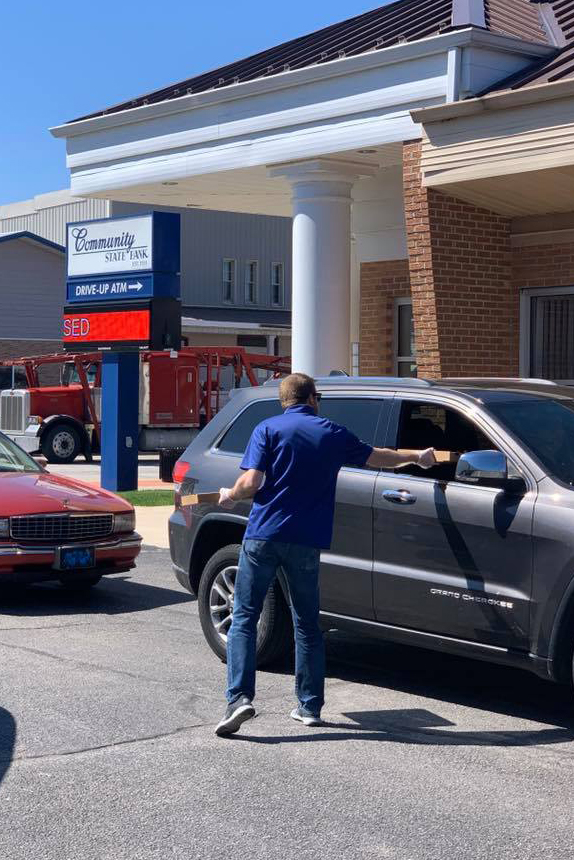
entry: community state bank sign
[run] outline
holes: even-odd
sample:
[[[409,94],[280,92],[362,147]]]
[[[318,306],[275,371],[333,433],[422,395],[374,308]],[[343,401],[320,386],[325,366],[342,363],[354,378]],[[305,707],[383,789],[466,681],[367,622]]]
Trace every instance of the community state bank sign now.
[[[67,350],[106,349],[162,349],[179,347],[181,323],[180,282],[180,217],[177,213],[153,212],[148,214],[67,224],[67,269],[66,304],[63,322],[63,343]]]
[[[101,274],[152,270],[154,266],[153,261],[153,215],[144,216],[73,224],[68,225],[67,245],[68,251],[68,278],[74,278],[96,273]]]

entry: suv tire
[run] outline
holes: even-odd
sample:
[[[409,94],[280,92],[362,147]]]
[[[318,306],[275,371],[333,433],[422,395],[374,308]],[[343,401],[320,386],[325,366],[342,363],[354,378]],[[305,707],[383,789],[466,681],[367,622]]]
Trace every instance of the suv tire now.
[[[216,552],[208,561],[201,576],[198,592],[198,605],[200,622],[208,644],[217,656],[225,663],[227,654],[226,641],[226,633],[221,634],[216,628],[217,619],[224,621],[223,630],[228,631],[230,624],[226,619],[232,618],[232,604],[233,586],[238,564],[241,545],[233,544],[224,547]],[[291,615],[279,584],[276,579],[271,586],[265,600],[258,627],[256,656],[258,667],[270,665],[287,656],[293,648],[293,635]],[[219,603],[220,608],[214,612],[212,598]],[[214,585],[218,586],[222,593],[214,590]],[[223,596],[223,592],[228,596],[226,601]]]
[[[79,434],[75,428],[70,424],[65,424],[59,423],[53,427],[49,428],[42,437],[41,442],[41,449],[42,453],[50,463],[60,463],[65,464],[73,462],[81,450],[81,442]]]

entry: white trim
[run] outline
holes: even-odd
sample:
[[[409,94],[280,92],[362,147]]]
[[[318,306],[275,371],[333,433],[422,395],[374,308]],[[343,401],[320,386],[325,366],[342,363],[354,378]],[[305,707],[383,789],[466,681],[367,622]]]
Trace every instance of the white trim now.
[[[49,129],[54,137],[69,138],[91,132],[161,117],[207,105],[247,98],[251,96],[309,83],[351,74],[358,71],[374,69],[407,60],[416,59],[443,52],[454,46],[480,46],[494,49],[501,52],[520,53],[533,57],[544,57],[555,52],[554,47],[542,45],[470,27],[456,31],[376,50],[354,57],[346,57],[299,70],[287,71],[271,77],[233,85],[217,90],[188,95],[151,105],[146,105],[119,112],[63,124]]]
[[[525,288],[520,291],[519,351],[519,361],[520,377],[525,378],[533,378],[530,371],[532,346],[531,337],[532,332],[531,317],[531,299],[539,296],[544,297],[559,295],[574,295],[574,285],[570,286],[535,288]],[[567,385],[574,385],[574,380],[560,380],[555,381]]]

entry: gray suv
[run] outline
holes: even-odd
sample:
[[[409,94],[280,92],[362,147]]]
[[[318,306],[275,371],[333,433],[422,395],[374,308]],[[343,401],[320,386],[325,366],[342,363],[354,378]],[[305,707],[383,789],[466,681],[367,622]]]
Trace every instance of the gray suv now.
[[[400,642],[529,669],[542,677],[571,682],[574,647],[574,390],[542,381],[506,379],[452,379],[434,383],[415,379],[337,377],[317,380],[322,415],[347,427],[364,441],[379,447],[422,449],[429,446],[461,454],[457,462],[444,462],[426,471],[414,466],[393,471],[343,466],[338,479],[334,536],[331,549],[321,553],[321,614],[325,629],[346,628]],[[250,434],[257,423],[280,412],[277,383],[239,391],[190,445],[181,459],[188,466],[181,484],[176,486],[176,507],[169,524],[171,555],[178,581],[198,597],[200,620],[207,640],[214,652],[225,660],[227,632],[232,619],[234,582],[241,542],[249,512],[248,502],[226,511],[211,503],[181,507],[181,494],[213,491],[233,484]],[[258,630],[258,665],[271,663],[292,647],[289,594],[281,574],[269,591]]]

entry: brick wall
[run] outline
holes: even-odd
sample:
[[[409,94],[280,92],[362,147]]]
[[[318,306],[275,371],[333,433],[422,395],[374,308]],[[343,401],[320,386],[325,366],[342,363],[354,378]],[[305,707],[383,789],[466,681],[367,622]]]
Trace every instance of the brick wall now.
[[[390,375],[394,374],[393,359],[393,331],[394,299],[410,296],[409,265],[407,260],[362,263],[360,273],[360,375]]]
[[[569,242],[543,243],[535,245],[524,245],[512,248],[512,281],[518,303],[519,290],[523,288],[537,288],[567,286],[574,286],[574,240]]]
[[[488,376],[516,375],[518,371],[517,298],[511,280],[510,222],[499,215],[463,202],[434,190],[422,187],[420,171],[420,141],[405,143],[403,155],[405,214],[419,375],[428,377],[477,375]]]

